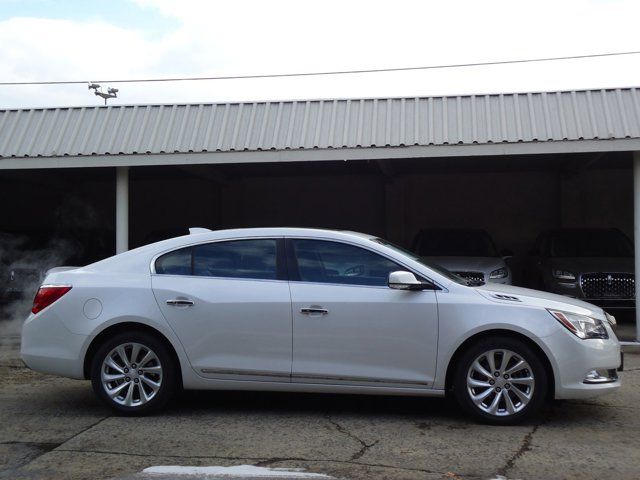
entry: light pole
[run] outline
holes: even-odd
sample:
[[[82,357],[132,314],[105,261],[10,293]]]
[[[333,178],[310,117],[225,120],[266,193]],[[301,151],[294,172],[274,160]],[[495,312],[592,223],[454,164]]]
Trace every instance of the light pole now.
[[[94,94],[103,98],[105,106],[107,104],[107,100],[111,98],[117,98],[117,93],[119,90],[115,88],[109,87],[107,90],[107,94],[103,92],[100,84],[94,83],[88,83],[88,90],[94,90]]]

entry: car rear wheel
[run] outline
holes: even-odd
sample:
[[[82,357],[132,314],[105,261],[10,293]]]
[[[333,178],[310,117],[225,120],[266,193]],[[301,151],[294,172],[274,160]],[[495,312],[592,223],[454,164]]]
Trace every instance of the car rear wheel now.
[[[506,337],[481,339],[464,353],[457,364],[453,388],[455,397],[462,408],[473,417],[484,423],[505,425],[519,423],[539,411],[547,397],[547,374],[539,355],[525,343],[517,339]]]
[[[91,373],[92,386],[98,397],[111,407],[125,414],[140,415],[150,413],[164,407],[176,392],[178,383],[177,366],[164,343],[154,336],[144,332],[118,333],[100,346],[93,359]]]

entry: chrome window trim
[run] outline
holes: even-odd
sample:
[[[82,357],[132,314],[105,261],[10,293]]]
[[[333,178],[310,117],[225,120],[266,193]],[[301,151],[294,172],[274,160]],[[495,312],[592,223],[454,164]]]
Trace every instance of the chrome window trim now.
[[[154,277],[159,277],[163,278],[166,277],[185,278],[194,279],[227,280],[241,281],[254,282],[288,282],[288,280],[274,279],[247,278],[245,277],[226,277],[210,276],[190,275],[168,274],[164,274],[152,273],[151,276]]]

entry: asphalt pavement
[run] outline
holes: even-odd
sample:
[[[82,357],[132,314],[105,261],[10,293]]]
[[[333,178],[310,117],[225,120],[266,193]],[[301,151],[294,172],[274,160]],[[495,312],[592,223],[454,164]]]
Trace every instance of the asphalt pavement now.
[[[492,427],[473,423],[445,399],[326,395],[218,392],[187,392],[161,415],[139,418],[120,417],[101,405],[94,396],[89,383],[39,374],[26,369],[18,357],[19,339],[16,335],[0,337],[0,478],[23,479],[155,479],[279,478],[410,479],[640,479],[640,354],[627,354],[620,393],[594,400],[555,402],[533,421],[515,427]],[[157,468],[168,466],[211,467],[205,470]]]

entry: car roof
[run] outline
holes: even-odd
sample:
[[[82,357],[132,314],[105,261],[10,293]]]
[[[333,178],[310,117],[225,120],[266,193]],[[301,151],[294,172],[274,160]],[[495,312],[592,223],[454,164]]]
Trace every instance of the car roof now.
[[[204,229],[198,231],[184,236],[174,238],[198,237],[215,239],[229,237],[256,236],[256,237],[267,236],[295,236],[300,235],[304,236],[308,235],[317,236],[320,234],[330,238],[346,238],[350,237],[367,238],[375,238],[374,235],[354,231],[320,228],[298,227],[252,227],[250,228],[244,228],[228,229],[204,231]]]

